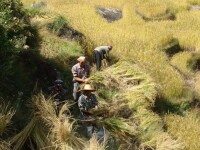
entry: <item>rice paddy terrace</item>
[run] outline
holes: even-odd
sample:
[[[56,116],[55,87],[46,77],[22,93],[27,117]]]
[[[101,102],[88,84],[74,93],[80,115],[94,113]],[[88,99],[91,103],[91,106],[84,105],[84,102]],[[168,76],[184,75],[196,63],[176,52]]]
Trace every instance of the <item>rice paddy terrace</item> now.
[[[31,20],[32,24],[37,26],[39,33],[42,37],[41,43],[39,48],[40,54],[43,58],[54,60],[57,65],[63,66],[71,67],[76,57],[82,54],[88,55],[89,60],[92,56],[92,52],[95,46],[104,45],[112,45],[113,49],[111,55],[113,61],[111,66],[99,72],[93,72],[90,81],[97,90],[97,94],[100,102],[100,107],[96,114],[100,114],[106,112],[105,116],[99,118],[98,123],[110,132],[106,142],[98,143],[95,137],[87,141],[83,135],[75,132],[77,124],[70,116],[69,106],[65,103],[58,113],[55,110],[51,99],[47,99],[40,93],[36,93],[32,98],[33,117],[24,129],[6,142],[2,142],[1,146],[5,148],[9,149],[9,141],[14,149],[24,149],[28,144],[31,149],[55,149],[66,150],[70,149],[99,150],[107,149],[148,150],[200,150],[200,131],[199,133],[200,117],[199,109],[200,99],[200,40],[199,38],[200,30],[199,26],[200,22],[200,0],[194,0],[113,0],[47,0],[44,2],[37,0],[22,0],[24,7],[28,9],[37,10],[37,12]],[[50,25],[59,15],[68,23],[57,30],[60,32],[54,31],[49,32],[46,27]],[[10,110],[8,116],[12,117],[14,111]],[[68,75],[66,70],[60,74]],[[65,77],[65,81],[70,80],[70,77]],[[5,115],[7,110],[3,110]]]

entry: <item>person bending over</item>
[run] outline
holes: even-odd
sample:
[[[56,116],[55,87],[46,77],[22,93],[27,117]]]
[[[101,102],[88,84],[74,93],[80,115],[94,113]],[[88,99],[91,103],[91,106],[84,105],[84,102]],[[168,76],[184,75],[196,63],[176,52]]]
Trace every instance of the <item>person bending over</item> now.
[[[109,53],[112,49],[112,46],[98,46],[100,47],[96,47],[94,50],[94,62],[96,65],[96,69],[99,71],[101,68],[102,64],[102,60],[105,59],[106,61],[106,66],[108,66],[110,62]]]

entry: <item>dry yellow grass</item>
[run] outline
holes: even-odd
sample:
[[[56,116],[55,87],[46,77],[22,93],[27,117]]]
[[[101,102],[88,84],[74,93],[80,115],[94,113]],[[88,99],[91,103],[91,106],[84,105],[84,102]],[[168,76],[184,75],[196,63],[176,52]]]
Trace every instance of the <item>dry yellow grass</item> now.
[[[200,120],[199,115],[194,112],[186,114],[186,116],[181,116],[170,114],[165,116],[165,121],[167,125],[168,129],[168,132],[174,136],[178,138],[180,138],[180,140],[184,142],[186,146],[186,150],[199,150],[200,148],[200,142],[199,144],[200,138],[200,127],[199,129],[200,124]]]
[[[84,149],[83,147],[83,150],[105,150],[106,148],[106,141],[105,140],[102,142],[98,141],[97,137],[93,136],[86,144]]]
[[[55,102],[51,98],[47,99],[41,94],[34,96],[33,100],[34,104],[37,109],[36,114],[40,116],[44,121],[49,128],[49,134],[48,138],[50,139],[51,143],[50,148],[62,150],[73,149],[81,150],[84,145],[84,140],[80,138],[77,137],[75,132],[74,121],[69,121],[71,120],[70,115],[65,114],[70,111],[69,110],[70,105],[67,103],[64,104],[59,111],[57,107]],[[57,111],[59,112],[57,116]]]

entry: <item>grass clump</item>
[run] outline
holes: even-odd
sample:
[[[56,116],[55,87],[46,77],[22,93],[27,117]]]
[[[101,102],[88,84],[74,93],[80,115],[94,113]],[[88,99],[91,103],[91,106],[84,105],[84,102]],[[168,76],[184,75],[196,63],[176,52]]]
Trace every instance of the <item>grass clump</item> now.
[[[61,60],[69,60],[66,62],[70,63],[71,60],[70,61],[70,57],[72,57],[71,59],[77,57],[82,54],[81,53],[82,50],[80,46],[75,42],[70,42],[63,40],[61,40],[56,37],[54,37],[50,35],[44,35],[49,37],[44,37],[42,42],[41,45],[41,53],[44,57],[48,58],[55,59],[58,57]]]
[[[55,18],[55,20],[51,23],[48,24],[47,27],[48,30],[56,34],[58,34],[58,33],[64,26],[68,24],[67,20],[62,16],[57,16],[59,17]]]
[[[173,20],[175,19],[175,15],[170,11],[166,4],[167,3],[165,3],[158,1],[142,1],[144,2],[140,2],[140,4],[137,9],[136,12],[139,15],[146,21],[154,21],[165,20],[170,19],[168,20]]]

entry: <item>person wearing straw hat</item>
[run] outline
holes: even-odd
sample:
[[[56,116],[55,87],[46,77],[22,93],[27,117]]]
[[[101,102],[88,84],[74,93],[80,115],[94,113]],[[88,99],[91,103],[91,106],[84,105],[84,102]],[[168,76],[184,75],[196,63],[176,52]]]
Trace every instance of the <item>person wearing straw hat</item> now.
[[[79,96],[78,105],[79,109],[80,109],[82,121],[86,121],[85,122],[87,129],[87,133],[89,137],[92,137],[94,130],[95,123],[95,119],[92,117],[93,113],[93,110],[97,110],[98,108],[98,102],[96,96],[92,92],[96,90],[89,84],[85,84],[81,90],[80,90],[82,93],[80,97]],[[104,134],[104,132],[102,128],[98,128],[98,129],[97,133],[96,133],[98,137],[102,137]]]
[[[108,66],[110,62],[109,53],[112,49],[112,48],[111,44],[110,46],[100,46],[95,48],[93,52],[94,54],[94,63],[96,63],[96,69],[99,71],[101,69],[101,65],[102,63],[101,62],[104,58],[106,61],[106,66]]]
[[[89,83],[88,82],[88,78],[90,74],[90,68],[89,64],[86,63],[86,58],[83,56],[81,56],[77,59],[78,63],[73,66],[71,70],[73,75],[73,80],[74,84],[73,93],[74,100],[76,100],[77,102],[79,95],[80,97],[80,94],[79,89],[81,84]]]

